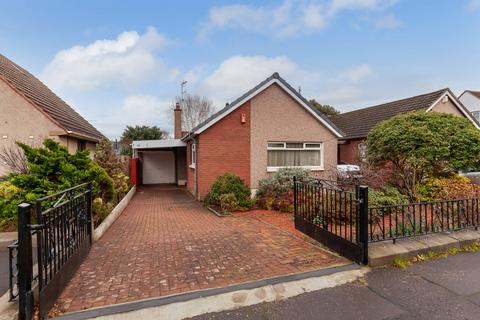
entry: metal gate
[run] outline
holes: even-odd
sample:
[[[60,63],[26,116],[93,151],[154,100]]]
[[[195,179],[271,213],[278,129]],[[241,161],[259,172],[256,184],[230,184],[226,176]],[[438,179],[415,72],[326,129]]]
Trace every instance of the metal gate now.
[[[32,318],[34,305],[38,302],[40,317],[44,318],[89,251],[92,243],[92,192],[90,183],[85,183],[58,193],[41,198],[36,201],[34,208],[29,204],[21,204],[18,208],[18,241],[10,247],[10,295],[11,299],[19,298],[19,320]],[[36,251],[31,236],[36,236]],[[33,265],[33,259],[36,252],[37,265]],[[35,296],[38,291],[38,300]]]
[[[368,264],[368,188],[363,186],[355,186],[353,191],[346,191],[338,187],[335,182],[330,182],[323,180],[317,180],[306,182],[298,181],[294,177],[294,202],[295,228],[349,259],[364,264]]]

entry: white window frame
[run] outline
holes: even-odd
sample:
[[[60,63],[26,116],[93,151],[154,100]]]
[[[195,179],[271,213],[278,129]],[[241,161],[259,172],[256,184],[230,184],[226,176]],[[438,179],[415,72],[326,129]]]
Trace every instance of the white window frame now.
[[[196,148],[196,144],[197,143],[193,142],[190,147],[190,163],[189,167],[194,169],[196,168],[197,152]]]
[[[295,142],[291,141],[287,142],[283,141],[268,141],[267,144],[267,154],[269,150],[315,150],[320,151],[320,157],[321,165],[319,166],[267,166],[267,172],[276,172],[283,168],[301,168],[312,171],[324,171],[324,153],[323,142]],[[304,147],[300,148],[287,148],[286,145],[288,143],[302,143]],[[271,147],[270,144],[282,144],[282,147]],[[319,144],[319,147],[307,147],[308,144]]]

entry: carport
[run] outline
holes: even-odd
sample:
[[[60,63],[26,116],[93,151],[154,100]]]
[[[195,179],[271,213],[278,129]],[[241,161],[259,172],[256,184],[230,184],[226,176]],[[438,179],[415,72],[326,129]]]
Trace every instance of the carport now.
[[[186,143],[178,139],[167,139],[165,140],[149,140],[133,141],[132,146],[135,165],[132,166],[132,170],[135,170],[136,180],[137,184],[169,184],[186,185]]]

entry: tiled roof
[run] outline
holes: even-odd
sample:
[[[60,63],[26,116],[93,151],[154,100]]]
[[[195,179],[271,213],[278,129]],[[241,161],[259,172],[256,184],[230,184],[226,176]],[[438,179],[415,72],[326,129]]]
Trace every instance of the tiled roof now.
[[[480,99],[480,91],[477,91],[467,90],[464,92],[468,92],[472,95],[479,99]]]
[[[4,56],[0,54],[0,80],[2,79],[22,95],[24,95],[27,99],[48,116],[58,125],[67,131],[72,135],[77,135],[90,140],[99,140],[104,137],[99,131],[60,98],[54,94],[51,90],[38,79],[27,71]]]
[[[276,79],[281,83],[293,94],[299,99],[312,111],[317,115],[330,126],[341,135],[344,133],[324,114],[314,107],[296,90],[292,87],[276,72],[270,76],[251,89],[241,96],[229,104],[227,102],[226,106],[201,123],[191,130],[190,134],[193,134],[213,120],[228,112],[237,107],[239,103],[273,80]],[[183,138],[185,139],[188,135]]]
[[[399,100],[349,112],[343,113],[330,117],[330,120],[338,126],[346,135],[346,139],[359,138],[363,138],[367,136],[369,131],[377,124],[382,121],[386,120],[398,114],[414,111],[422,110],[426,110],[446,92],[450,92],[449,88],[445,88],[437,91]]]

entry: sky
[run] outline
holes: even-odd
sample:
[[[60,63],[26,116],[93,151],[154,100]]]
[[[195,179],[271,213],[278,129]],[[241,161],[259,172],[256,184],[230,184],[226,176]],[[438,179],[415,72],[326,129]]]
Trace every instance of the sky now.
[[[466,89],[480,90],[480,0],[328,0],[232,1],[114,1],[110,0],[44,1],[0,0],[0,52],[35,75],[108,137],[114,139],[119,137],[126,125],[155,125],[171,133],[173,125],[173,101],[180,92],[180,83],[185,80],[187,93],[203,95],[212,100],[217,110],[275,72],[279,72],[282,77],[305,96],[333,106],[343,112],[449,87],[458,95]]]

